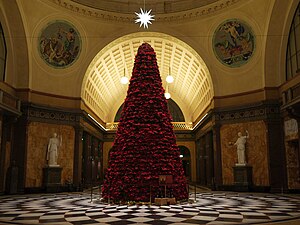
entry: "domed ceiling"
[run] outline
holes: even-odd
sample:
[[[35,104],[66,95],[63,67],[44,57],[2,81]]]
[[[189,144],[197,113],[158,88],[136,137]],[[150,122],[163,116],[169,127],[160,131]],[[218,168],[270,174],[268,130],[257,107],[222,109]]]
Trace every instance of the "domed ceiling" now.
[[[175,82],[169,85],[169,91],[172,99],[176,102],[183,112],[186,122],[194,122],[211,103],[214,93],[210,74],[202,58],[191,48],[183,42],[168,35],[157,33],[152,34],[149,32],[145,33],[141,32],[123,37],[114,41],[104,48],[96,55],[86,71],[82,85],[81,95],[84,102],[103,122],[108,123],[113,122],[115,115],[125,98],[128,85],[121,85],[120,79],[124,72],[124,67],[127,77],[131,76],[135,54],[140,44],[147,42],[153,47],[157,55],[158,64],[162,78],[164,88],[166,88],[165,77],[168,75],[171,64],[171,74],[175,77]],[[132,22],[136,12],[141,8],[151,9],[154,14],[156,22],[175,21],[190,19],[222,10],[244,0],[144,0],[60,0],[57,4],[65,8],[88,16],[118,21]]]
[[[152,12],[155,16],[155,21],[157,22],[189,20],[220,11],[237,4],[241,2],[248,2],[245,0],[160,0],[129,0],[125,1],[121,0],[48,0],[63,8],[86,16],[105,19],[106,20],[120,22],[131,22],[136,16],[134,12],[138,12],[140,8],[147,10],[152,10]]]
[[[171,13],[189,10],[211,4],[221,0],[196,0],[198,1],[192,0],[148,0],[142,1],[144,0],[126,0],[128,1],[120,0],[72,0],[72,1],[86,6],[105,11],[115,12],[122,13],[131,13],[135,11],[140,8],[143,8],[145,3],[145,7],[153,10],[154,13],[159,14]]]

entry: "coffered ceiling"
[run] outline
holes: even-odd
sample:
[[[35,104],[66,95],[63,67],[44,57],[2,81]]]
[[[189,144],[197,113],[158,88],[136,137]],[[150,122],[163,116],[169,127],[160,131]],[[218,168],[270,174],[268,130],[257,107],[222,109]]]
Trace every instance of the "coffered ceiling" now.
[[[193,49],[183,42],[170,36],[164,34],[147,32],[142,32],[129,35],[118,39],[112,42],[98,53],[89,66],[84,78],[82,88],[82,98],[86,105],[90,108],[105,122],[113,122],[114,116],[118,109],[125,100],[128,86],[120,83],[120,79],[124,74],[125,67],[125,75],[130,78],[134,64],[135,55],[139,46],[144,42],[149,43],[155,50],[160,73],[163,81],[163,87],[166,88],[166,84],[165,79],[170,70],[175,81],[169,85],[169,90],[171,97],[179,106],[183,112],[187,122],[191,122],[200,115],[203,110],[210,104],[213,94],[213,90],[210,75],[206,66],[202,59]]]

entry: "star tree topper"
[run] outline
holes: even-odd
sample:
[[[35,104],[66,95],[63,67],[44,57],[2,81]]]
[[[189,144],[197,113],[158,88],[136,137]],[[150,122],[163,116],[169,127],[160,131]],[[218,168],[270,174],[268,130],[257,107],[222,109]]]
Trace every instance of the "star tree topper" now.
[[[141,13],[137,13],[135,12],[136,16],[137,14],[138,19],[135,20],[135,23],[140,23],[140,28],[143,24],[144,28],[148,28],[148,23],[151,24],[152,24],[151,21],[154,20],[154,15],[152,15],[150,14],[152,10],[151,8],[149,11],[144,11],[142,10],[144,9],[140,8]]]

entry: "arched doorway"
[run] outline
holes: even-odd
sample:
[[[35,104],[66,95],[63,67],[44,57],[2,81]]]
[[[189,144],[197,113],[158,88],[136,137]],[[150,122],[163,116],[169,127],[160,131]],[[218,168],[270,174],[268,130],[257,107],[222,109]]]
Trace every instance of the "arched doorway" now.
[[[181,158],[184,171],[185,175],[188,181],[189,180],[191,179],[191,160],[190,151],[187,147],[183,146],[179,146],[180,152],[180,158]]]
[[[204,135],[200,137],[201,138],[197,140],[196,145],[196,155],[197,153],[196,162],[196,167],[197,183],[203,186],[214,188],[215,183],[214,160],[213,138],[213,133],[210,131]]]
[[[83,135],[82,141],[83,145],[82,158],[82,184],[83,188],[91,187],[92,186],[96,185],[103,180],[103,175],[102,171],[103,165],[103,158],[102,141],[97,138],[86,132],[84,132]]]

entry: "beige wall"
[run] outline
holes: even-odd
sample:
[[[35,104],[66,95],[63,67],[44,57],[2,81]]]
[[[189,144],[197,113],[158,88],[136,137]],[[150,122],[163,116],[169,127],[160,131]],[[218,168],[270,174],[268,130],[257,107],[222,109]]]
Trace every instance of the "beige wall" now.
[[[72,181],[73,175],[74,146],[75,136],[75,132],[73,127],[64,125],[49,124],[37,122],[31,122],[28,126],[28,132],[27,151],[25,188],[42,187],[43,172],[43,168],[47,165],[46,158],[47,149],[49,138],[52,137],[53,133],[57,133],[58,135],[62,135],[62,144],[59,149],[58,156],[58,163],[62,168],[62,174],[61,179],[62,185],[67,179]]]
[[[80,97],[83,79],[87,69],[99,51],[116,39],[126,35],[146,31],[130,20],[121,22],[114,19],[121,15],[115,14],[110,17],[103,18],[100,12],[92,10],[90,15],[81,9],[88,9],[82,6],[71,9],[69,5],[77,5],[73,2],[68,0],[61,1],[27,0],[17,1],[16,7],[11,7],[12,3],[0,5],[3,14],[19,15],[22,16],[5,21],[4,27],[11,30],[6,30],[8,37],[26,37],[23,48],[15,48],[15,54],[8,54],[8,68],[12,71],[8,75],[7,80],[12,80],[10,76],[22,77],[24,81],[16,82],[16,88],[27,88],[37,91],[36,93],[47,93],[67,97]],[[212,78],[212,84],[215,96],[230,96],[256,90],[261,90],[267,87],[277,87],[281,84],[280,75],[272,73],[265,74],[266,69],[277,68],[272,66],[265,69],[265,48],[271,49],[272,65],[282,65],[282,53],[286,49],[276,49],[281,38],[286,36],[286,25],[290,14],[290,7],[295,5],[296,0],[288,0],[284,1],[278,0],[252,0],[250,1],[240,1],[227,5],[223,3],[222,7],[210,8],[206,6],[197,10],[201,13],[196,17],[190,19],[188,14],[176,13],[179,20],[170,17],[170,20],[155,20],[147,31],[167,34],[177,38],[184,42],[194,49],[205,62]],[[65,69],[56,69],[49,66],[39,57],[37,37],[48,22],[59,19],[68,21],[76,26],[82,37],[82,50],[78,59],[73,65]],[[245,65],[234,69],[225,66],[218,61],[213,52],[212,45],[212,38],[216,28],[222,22],[232,18],[238,18],[250,25],[256,37],[256,44],[255,51],[250,61]],[[18,73],[13,69],[15,61],[12,57],[20,51],[25,52],[27,42],[28,48],[29,67],[28,74]],[[280,12],[280,27],[275,22],[273,27],[268,24],[271,18],[278,17],[271,14],[283,6],[284,6]],[[20,24],[21,21],[24,25],[24,34],[16,32],[14,24]],[[21,43],[20,38],[8,40],[8,46],[13,47]],[[52,105],[63,105],[62,101],[54,100],[48,103]],[[268,47],[265,38],[271,33],[270,37],[278,37],[278,40],[268,39]],[[78,107],[79,103],[70,103],[68,107]],[[262,94],[258,96],[262,100],[266,97]],[[233,104],[240,104],[242,101],[233,101]],[[221,99],[217,104],[222,107]],[[11,11],[19,9],[20,13]],[[41,101],[37,96],[36,101]],[[284,42],[278,46],[284,46]],[[134,18],[134,11],[131,16]],[[272,29],[275,29],[275,36]],[[32,96],[34,101],[36,96]],[[22,59],[23,63],[27,60]],[[202,16],[201,12],[205,12]]]
[[[295,142],[298,142],[298,139],[293,141],[286,141],[285,144],[286,153],[287,169],[287,173],[288,189],[300,189],[299,170],[300,165],[299,164],[299,147],[298,143],[296,144]]]
[[[299,161],[299,123],[297,120],[286,117],[284,122],[285,126],[285,150],[286,160],[287,178],[288,188],[291,189],[300,189],[299,168],[300,168]],[[289,122],[293,121],[293,123]]]
[[[237,139],[237,134],[240,130],[245,136],[245,130],[248,130],[249,134],[249,139],[247,139],[246,148],[247,164],[253,167],[253,181],[254,185],[259,186],[269,186],[269,176],[267,144],[267,132],[265,123],[262,121],[257,121],[255,122],[250,122],[233,124],[223,125],[220,130],[221,142],[222,169],[223,181],[223,185],[232,185],[234,181],[233,172],[233,167],[237,161],[237,153],[236,146],[229,144],[229,142],[235,142]]]

